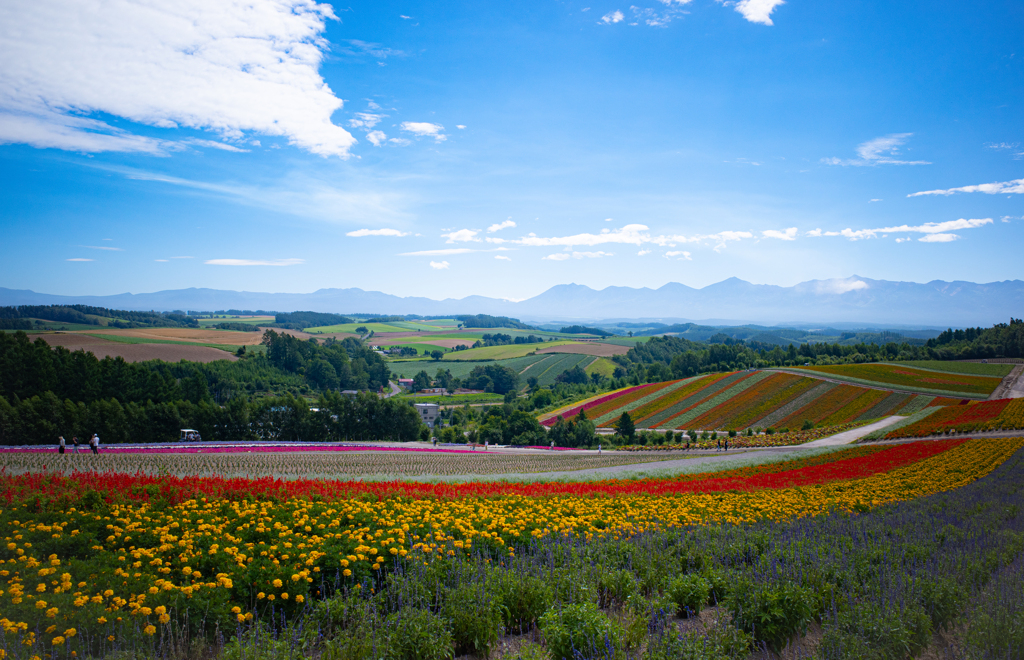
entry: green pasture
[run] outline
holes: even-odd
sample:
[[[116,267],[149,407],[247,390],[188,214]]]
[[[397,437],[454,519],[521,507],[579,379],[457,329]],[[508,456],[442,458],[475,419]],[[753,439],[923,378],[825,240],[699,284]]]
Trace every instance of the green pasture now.
[[[238,345],[169,340],[144,337],[131,337],[120,335],[113,335],[97,333],[83,333],[90,336],[114,342],[126,344],[166,344],[190,346],[201,346],[213,348],[225,351],[233,354],[239,349]],[[265,346],[246,346],[246,352],[265,350]]]
[[[449,353],[445,354],[444,361],[467,361],[498,360],[522,357],[539,349],[576,343],[568,341],[557,341],[555,342],[546,342],[542,344],[525,344],[485,347]]]
[[[404,332],[409,331],[396,325],[379,323],[352,323],[348,324],[341,324],[326,326],[321,326],[306,328],[305,331],[313,333],[317,332],[330,333],[356,333],[356,328],[365,327],[370,331],[377,333]]]
[[[584,370],[597,359],[593,356],[577,354],[559,354],[545,354],[549,358],[554,358],[536,364],[521,375],[521,379],[537,377],[539,387],[547,387],[553,385],[557,376],[563,372],[572,369],[577,366]]]
[[[200,327],[207,327],[214,326],[220,323],[239,323],[251,325],[266,325],[274,323],[277,320],[272,316],[248,317],[240,317],[227,316],[210,319],[198,319]]]
[[[987,364],[967,362],[927,360],[886,363],[896,366],[905,365],[938,372],[968,375],[1006,377],[1016,365],[1012,364]]]
[[[31,318],[25,318],[33,324],[33,329],[25,332],[46,331],[44,328],[48,328],[55,331],[61,330],[66,331],[93,331],[107,326],[105,325],[98,325],[73,323],[43,319]],[[36,325],[36,321],[41,321],[43,325]]]
[[[639,343],[644,343],[650,340],[653,337],[647,336],[643,336],[639,337],[617,337],[603,338],[600,343],[604,343],[622,346],[632,347]]]
[[[414,348],[420,354],[428,354],[432,351],[437,350],[443,351],[447,349],[435,345],[407,342],[384,342],[380,344],[382,349],[386,349],[392,347],[407,347]]]
[[[415,360],[389,361],[388,366],[391,372],[402,378],[412,378],[421,371],[425,371],[432,379],[435,375],[438,369],[449,370],[454,377],[462,378],[468,375],[477,364],[469,363],[458,363],[419,359]]]
[[[612,361],[605,357],[599,357],[584,369],[589,374],[597,373],[607,378],[611,378],[617,365]]]

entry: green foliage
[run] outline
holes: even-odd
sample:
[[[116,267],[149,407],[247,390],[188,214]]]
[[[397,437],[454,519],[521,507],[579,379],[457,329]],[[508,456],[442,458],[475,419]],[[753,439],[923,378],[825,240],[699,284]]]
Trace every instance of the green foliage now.
[[[384,622],[384,629],[388,631],[385,657],[389,660],[446,660],[453,657],[454,640],[447,619],[433,615],[427,610],[406,607],[388,616]]]
[[[143,327],[198,327],[198,321],[182,313],[170,313],[118,310],[75,304],[77,305],[26,305],[14,307],[0,307],[0,319],[38,318],[59,322],[92,325],[103,325],[97,317],[113,319],[108,325],[112,327],[126,328]]]
[[[623,412],[616,423],[616,434],[626,438],[632,438],[635,434],[635,427],[632,419],[628,412]]]
[[[460,315],[453,317],[467,328],[512,328],[530,330],[535,328],[521,322],[517,319],[505,317],[481,314],[477,315]]]
[[[681,634],[667,631],[653,640],[644,656],[644,660],[744,660],[753,646],[753,640],[748,634],[730,625],[717,622],[702,633],[697,630]]]
[[[670,582],[667,591],[677,609],[677,614],[686,617],[695,616],[699,614],[703,606],[708,600],[711,595],[711,583],[698,572],[679,576]]]
[[[310,327],[314,327],[349,324],[355,322],[351,318],[337,314],[306,311],[300,311],[289,313],[280,313],[276,314],[275,321],[279,327],[285,327],[300,330]]]
[[[608,619],[591,601],[552,609],[542,616],[539,623],[549,650],[554,660],[582,660],[612,657],[616,658],[622,655],[624,644],[624,632],[621,625]]]
[[[522,574],[511,571],[496,571],[489,580],[489,588],[494,589],[499,596],[503,607],[502,611],[504,624],[507,630],[514,632],[524,632],[532,628],[540,617],[552,604],[554,595],[550,586],[542,578],[528,574]]]
[[[488,657],[493,646],[501,637],[504,630],[505,609],[500,596],[489,589],[485,583],[467,583],[449,591],[440,612],[440,616],[448,620],[457,654],[474,653]]]
[[[489,364],[482,366],[477,366],[464,378],[464,386],[468,389],[476,389],[501,394],[518,389],[518,374],[510,368],[496,364]]]
[[[803,633],[819,607],[815,597],[810,591],[789,580],[768,583],[756,582],[748,578],[741,578],[735,585],[725,602],[737,626],[778,651],[797,633]]]
[[[565,334],[586,334],[595,335],[603,337],[611,336],[613,334],[599,328],[579,325],[570,325],[572,326],[562,327],[558,332]]]

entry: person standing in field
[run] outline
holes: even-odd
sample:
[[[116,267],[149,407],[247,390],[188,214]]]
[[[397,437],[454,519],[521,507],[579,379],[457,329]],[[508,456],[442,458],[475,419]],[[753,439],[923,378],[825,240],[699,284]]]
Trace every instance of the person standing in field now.
[[[72,453],[76,455],[79,453],[79,442],[77,436],[73,436],[72,444],[73,443]]]
[[[93,454],[98,454],[98,450],[99,440],[98,435],[94,433],[92,437],[91,437],[89,441],[89,445],[90,449]]]
[[[58,446],[58,450],[59,454],[63,455],[66,449],[66,445],[65,440],[63,436],[59,436]]]

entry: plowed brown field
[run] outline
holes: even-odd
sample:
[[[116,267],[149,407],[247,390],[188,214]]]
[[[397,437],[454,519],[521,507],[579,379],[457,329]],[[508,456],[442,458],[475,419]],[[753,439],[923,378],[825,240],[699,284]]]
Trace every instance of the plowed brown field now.
[[[30,339],[42,338],[51,346],[62,346],[72,351],[83,350],[93,353],[97,358],[112,357],[120,357],[129,362],[137,362],[151,360],[161,360],[169,362],[177,362],[181,360],[206,363],[218,360],[236,361],[237,357],[229,353],[211,347],[176,344],[128,344],[110,341],[82,334],[68,333],[54,334],[30,335]]]
[[[86,331],[76,334],[99,334],[147,339],[179,341],[190,341],[198,343],[208,343],[225,344],[238,346],[245,345],[258,345],[262,337],[262,332],[242,332],[206,329],[178,328],[143,328],[123,329],[99,327],[95,330]]]

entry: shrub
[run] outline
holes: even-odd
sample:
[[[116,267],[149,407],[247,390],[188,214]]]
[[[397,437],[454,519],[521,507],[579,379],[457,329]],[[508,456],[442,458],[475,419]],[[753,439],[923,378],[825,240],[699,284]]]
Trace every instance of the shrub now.
[[[487,657],[493,644],[501,637],[504,627],[502,602],[499,597],[488,589],[486,583],[479,582],[465,584],[450,591],[441,610],[441,617],[449,620],[457,654],[472,653],[481,654]]]
[[[772,582],[756,584],[749,577],[738,581],[725,601],[737,626],[777,650],[781,649],[795,633],[804,632],[817,608],[816,600],[810,591],[790,581]]]
[[[916,605],[900,611],[885,609],[876,603],[862,602],[838,614],[834,625],[828,626],[822,640],[823,657],[856,657],[868,660],[884,660],[890,658],[912,657],[930,641],[932,631],[930,619],[921,607]]]
[[[688,617],[698,615],[711,594],[711,585],[709,581],[699,574],[689,574],[677,577],[669,584],[668,593],[676,607],[678,615]]]
[[[741,660],[747,657],[751,649],[753,640],[748,634],[730,625],[716,623],[703,632],[693,631],[681,634],[669,631],[652,640],[644,656],[645,660]]]
[[[554,660],[585,660],[593,658],[621,657],[623,644],[624,632],[620,625],[610,620],[600,612],[595,603],[588,602],[557,609],[551,609],[541,618],[539,623],[549,650]]]
[[[551,605],[553,601],[553,593],[551,587],[541,578],[530,575],[521,575],[511,571],[499,571],[494,574],[491,583],[501,598],[503,622],[507,630],[523,632],[528,631]]]
[[[961,587],[950,578],[942,577],[934,577],[920,580],[921,596],[920,601],[925,610],[929,615],[936,630],[942,628],[949,624],[960,612],[963,605],[965,593]]]
[[[632,571],[624,570],[602,571],[598,576],[598,602],[600,607],[605,608],[615,604],[621,604],[639,591],[637,580]]]
[[[453,637],[445,619],[435,616],[428,611],[406,607],[399,611],[388,616],[385,621],[385,629],[389,631],[386,658],[397,660],[446,660],[453,657]]]

